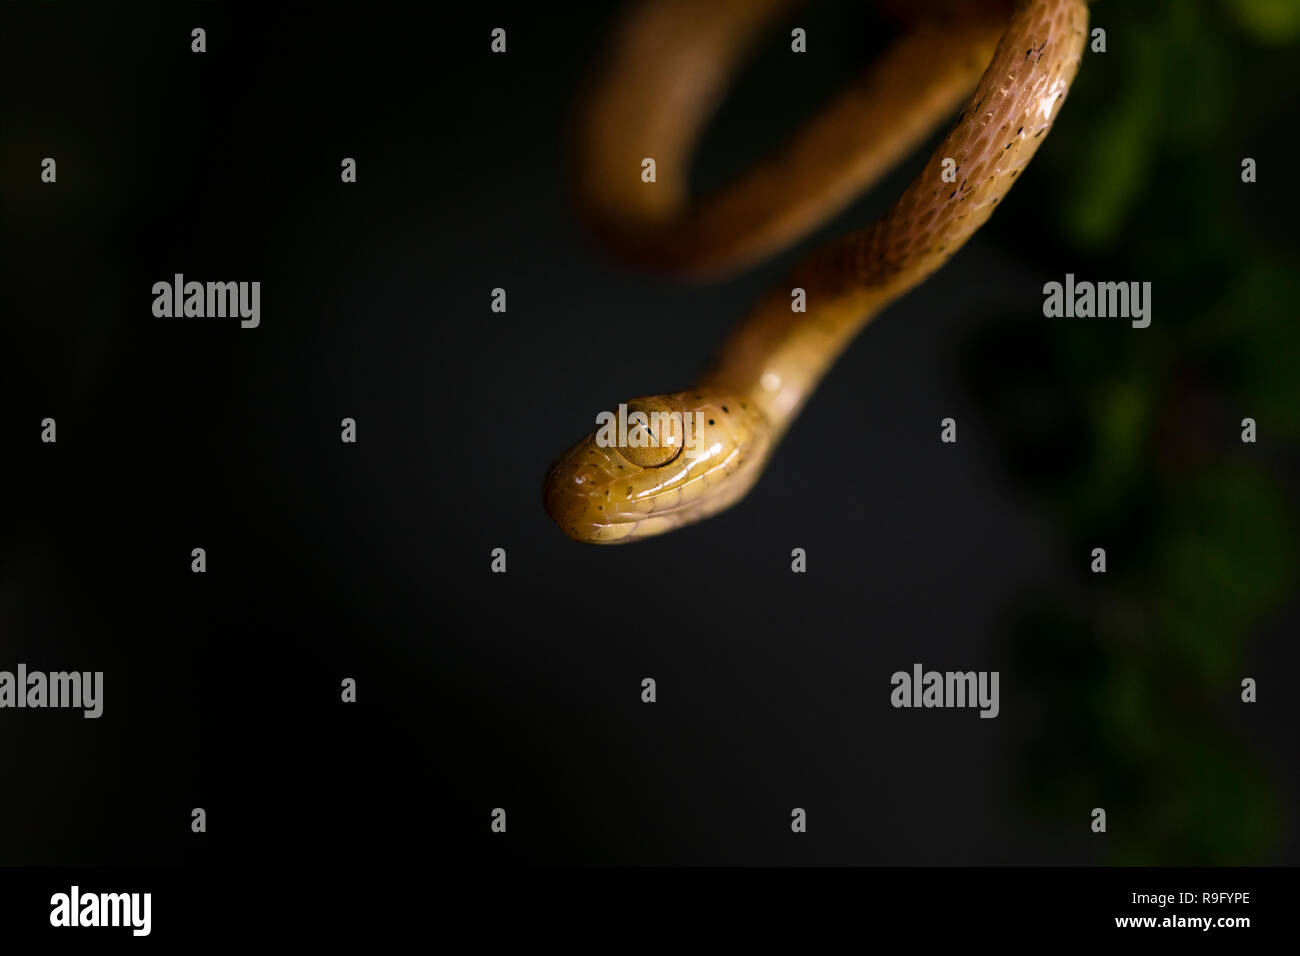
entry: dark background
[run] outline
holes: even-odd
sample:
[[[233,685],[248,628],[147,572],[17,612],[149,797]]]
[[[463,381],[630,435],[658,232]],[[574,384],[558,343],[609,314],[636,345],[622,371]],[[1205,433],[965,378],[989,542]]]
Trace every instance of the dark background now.
[[[745,503],[704,524],[626,548],[588,548],[567,541],[540,508],[548,463],[618,400],[686,385],[729,325],[816,240],[871,222],[920,168],[920,154],[819,233],[774,262],[716,286],[686,286],[618,264],[583,231],[567,191],[567,123],[617,9],[491,2],[458,8],[217,3],[106,4],[54,0],[0,5],[2,296],[4,520],[0,532],[0,668],[104,670],[105,716],[90,722],[74,711],[0,711],[0,864],[426,860],[468,862],[713,864],[1296,863],[1296,472],[1293,190],[1287,178],[1296,103],[1291,26],[1252,21],[1248,4],[1093,5],[1112,50],[1085,56],[1078,85],[1042,153],[995,218],[945,269],[878,318],[828,377]],[[699,146],[698,182],[717,183],[786,135],[885,43],[889,27],[856,4],[816,3],[790,21],[808,28],[810,53],[788,54],[789,26],[771,33]],[[912,666],[1001,671],[1001,715],[891,709],[889,676]],[[1042,283],[1064,277],[1155,281],[1153,325],[1042,318]],[[263,323],[153,318],[151,285],[178,272],[197,280],[261,280]],[[1258,445],[1237,442],[1243,414],[1261,420]],[[1086,570],[1092,546],[1108,548],[1105,579]],[[1260,680],[1259,704],[1238,702],[1242,676]],[[1243,155],[1259,159],[1260,183],[1239,182]],[[959,420],[959,444],[938,442],[944,416]],[[790,833],[791,807],[808,809],[809,833]],[[358,184],[338,181],[342,157],[358,159]],[[488,52],[494,26],[508,29],[508,54]],[[39,182],[42,157],[58,159],[58,184]],[[343,416],[358,420],[358,444],[338,441]],[[1089,832],[1094,806],[1108,808],[1109,833]],[[509,833],[489,832],[491,808],[508,810]],[[358,679],[358,704],[339,702],[342,678]],[[190,808],[207,810],[209,833],[190,833]],[[808,550],[808,574],[790,573],[791,548]],[[43,417],[58,419],[58,444],[39,442]],[[190,573],[191,548],[207,548],[208,573]],[[192,27],[207,29],[208,53],[190,53]],[[508,573],[489,573],[494,547],[508,550]],[[488,310],[495,286],[508,290],[508,313]],[[645,676],[658,681],[659,703],[640,703]]]

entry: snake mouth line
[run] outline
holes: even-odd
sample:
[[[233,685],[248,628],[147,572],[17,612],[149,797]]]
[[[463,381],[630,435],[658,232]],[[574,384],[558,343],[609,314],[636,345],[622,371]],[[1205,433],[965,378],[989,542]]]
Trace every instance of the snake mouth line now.
[[[704,495],[686,500],[679,500],[674,504],[664,507],[654,507],[647,511],[627,511],[611,512],[606,525],[625,524],[656,517],[664,517],[680,513],[689,509],[699,507],[708,499]],[[675,488],[670,489],[668,493],[682,494],[688,489],[707,479],[709,474],[701,474],[687,480]],[[741,456],[741,464],[745,460],[740,449],[733,449],[725,458],[721,459],[716,467],[726,470],[736,457]],[[643,499],[628,499],[634,501]]]

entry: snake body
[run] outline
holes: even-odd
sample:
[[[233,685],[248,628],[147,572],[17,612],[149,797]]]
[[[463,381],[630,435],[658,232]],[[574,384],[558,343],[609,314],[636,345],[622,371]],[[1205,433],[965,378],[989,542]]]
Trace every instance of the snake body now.
[[[587,215],[610,244],[628,256],[683,274],[711,276],[748,265],[812,229],[893,165],[969,94],[955,125],[896,203],[873,225],[830,242],[808,256],[737,325],[691,390],[630,400],[629,410],[688,414],[701,425],[688,455],[677,431],[648,429],[657,447],[610,446],[595,430],[560,457],[545,480],[543,504],[569,537],[594,544],[634,541],[701,520],[738,502],[756,482],[777,443],[835,360],[871,318],[938,269],[983,224],[1035,153],[1059,111],[1079,65],[1087,32],[1086,0],[1021,0],[1008,15],[1000,4],[965,4],[915,24],[856,87],[837,99],[783,150],[727,187],[692,206],[684,189],[689,148],[715,105],[740,55],[786,0],[651,0],[633,13],[614,44],[603,82],[597,84],[580,126],[578,186]],[[643,156],[656,158],[657,180],[647,184],[639,176]],[[792,289],[804,289],[806,312],[792,310]]]

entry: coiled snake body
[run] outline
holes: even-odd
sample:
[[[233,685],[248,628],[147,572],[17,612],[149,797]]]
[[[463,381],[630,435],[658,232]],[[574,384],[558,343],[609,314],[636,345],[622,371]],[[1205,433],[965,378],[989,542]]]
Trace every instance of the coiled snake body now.
[[[651,429],[657,447],[610,446],[595,430],[560,457],[545,480],[544,501],[548,513],[571,538],[588,543],[620,543],[649,537],[708,517],[734,504],[755,484],[776,444],[835,360],[872,317],[935,271],[984,223],[1038,148],[1061,107],[1077,69],[1087,32],[1086,0],[1021,0],[1009,14],[996,3],[959,4],[914,25],[856,86],[833,102],[778,154],[699,204],[688,204],[684,174],[690,147],[715,104],[738,58],[758,30],[786,5],[784,0],[649,0],[625,23],[583,116],[578,143],[578,186],[587,214],[604,239],[626,255],[677,272],[711,277],[771,254],[825,220],[918,144],[976,85],[955,125],[899,200],[874,225],[828,243],[807,257],[736,326],[692,389],[628,401],[631,411],[683,413],[702,424],[688,455],[678,431]],[[640,175],[643,157],[656,158],[657,181],[645,184]],[[791,309],[794,288],[804,289],[806,312]]]

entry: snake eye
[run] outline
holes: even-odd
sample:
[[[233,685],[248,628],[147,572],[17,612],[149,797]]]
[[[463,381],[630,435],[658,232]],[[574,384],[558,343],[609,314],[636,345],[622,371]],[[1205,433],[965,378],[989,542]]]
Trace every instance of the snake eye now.
[[[682,452],[684,443],[681,412],[663,402],[652,398],[648,399],[635,399],[627,403],[628,414],[627,441],[618,447],[620,454],[633,464],[643,468],[661,467],[674,461]]]
[[[619,448],[620,453],[631,463],[644,468],[654,468],[663,466],[670,463],[678,457],[682,448],[679,444],[675,449],[670,447],[623,447]]]

